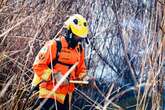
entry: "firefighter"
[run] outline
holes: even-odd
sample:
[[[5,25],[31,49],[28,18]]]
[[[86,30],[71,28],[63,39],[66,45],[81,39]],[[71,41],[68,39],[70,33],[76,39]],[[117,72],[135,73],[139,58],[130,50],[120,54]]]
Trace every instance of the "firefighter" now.
[[[32,83],[32,86],[37,86],[35,85],[39,84],[39,97],[37,103],[35,106],[36,109],[45,99],[47,99],[40,109],[43,110],[56,110],[56,108],[59,110],[69,110],[69,95],[73,93],[75,87],[74,83],[71,83],[68,81],[73,80],[82,80],[87,76],[85,63],[84,60],[84,49],[81,45],[82,40],[87,38],[87,35],[89,31],[88,28],[88,24],[85,18],[79,14],[75,14],[71,16],[64,22],[64,34],[62,34],[56,39],[51,40],[46,43],[39,52],[35,59],[33,66],[34,76]],[[65,80],[58,88],[55,92],[51,93],[53,89],[53,88],[58,82],[65,74],[77,61],[79,63],[76,67]]]

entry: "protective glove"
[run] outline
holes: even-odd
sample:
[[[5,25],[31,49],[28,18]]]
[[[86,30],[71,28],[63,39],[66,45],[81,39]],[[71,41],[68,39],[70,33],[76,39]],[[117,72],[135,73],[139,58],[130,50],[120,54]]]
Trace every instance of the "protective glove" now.
[[[62,79],[63,75],[62,76],[61,72],[56,72],[58,73],[54,73],[52,79],[54,79],[56,82],[57,83]],[[68,85],[69,83],[68,79],[65,79],[63,83],[60,85]]]
[[[87,75],[81,80],[86,81],[89,83],[85,86],[87,86],[94,87],[95,85],[95,78]]]
[[[88,85],[89,86],[93,88],[95,87],[96,81],[95,83],[95,78],[93,77],[87,76],[83,79],[86,80],[89,82]]]

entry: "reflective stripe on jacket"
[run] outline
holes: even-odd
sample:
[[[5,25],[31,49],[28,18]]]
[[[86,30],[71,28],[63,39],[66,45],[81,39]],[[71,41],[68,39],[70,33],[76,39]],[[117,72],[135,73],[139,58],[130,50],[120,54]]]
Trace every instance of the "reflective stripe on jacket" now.
[[[55,59],[56,55],[57,48],[55,40],[51,40],[47,42],[39,52],[38,55],[37,55],[33,65],[34,77],[32,84],[34,86],[38,84],[41,80],[45,80],[48,82],[44,82],[40,84],[39,95],[39,97],[46,98],[45,96],[49,94],[46,91],[44,95],[43,96],[43,92],[41,88],[43,88],[49,91],[51,91],[55,85],[54,82],[55,81],[52,81],[50,76],[51,76],[52,73],[55,74],[59,72],[63,75],[68,71],[69,67],[65,65],[58,63],[52,68],[54,70],[51,70],[48,66],[53,59]],[[66,64],[74,64],[75,62],[79,62],[79,63],[75,70],[71,73],[70,78],[70,79],[75,80],[73,79],[78,79],[82,74],[86,73],[86,68],[84,60],[84,48],[80,53],[80,48],[78,44],[74,49],[72,48],[68,48],[68,44],[64,37],[60,37],[60,40],[62,45],[61,52],[60,50],[58,61],[59,61]],[[74,91],[74,84],[69,84],[67,85],[61,85],[57,90],[55,94],[56,94],[56,97],[57,97],[57,94],[62,94],[65,96],[66,94]],[[64,103],[63,102],[65,98],[61,101],[59,98],[54,98],[55,99],[62,103]],[[54,97],[49,97],[52,98]]]
[[[65,98],[66,95],[61,93],[52,92],[51,90],[48,90],[45,88],[40,87],[39,90],[40,88],[39,94],[39,98],[46,98],[48,95],[49,93],[49,98],[55,99],[59,101],[58,102],[62,103],[63,105]]]

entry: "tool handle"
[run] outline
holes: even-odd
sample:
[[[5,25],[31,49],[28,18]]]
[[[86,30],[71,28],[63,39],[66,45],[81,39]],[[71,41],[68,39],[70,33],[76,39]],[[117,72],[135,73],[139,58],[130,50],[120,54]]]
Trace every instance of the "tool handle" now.
[[[68,81],[71,83],[80,84],[89,84],[89,82],[87,81],[83,81],[73,80]]]

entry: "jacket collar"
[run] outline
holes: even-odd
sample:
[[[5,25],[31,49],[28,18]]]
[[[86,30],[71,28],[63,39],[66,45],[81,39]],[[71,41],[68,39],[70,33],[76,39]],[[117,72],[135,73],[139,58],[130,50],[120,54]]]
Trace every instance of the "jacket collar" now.
[[[67,41],[64,36],[61,36],[60,39],[62,43],[62,47],[64,47],[68,48],[68,44],[69,45]],[[79,42],[78,45],[74,48],[78,48],[79,46]]]

